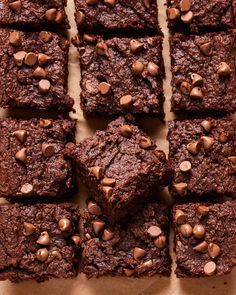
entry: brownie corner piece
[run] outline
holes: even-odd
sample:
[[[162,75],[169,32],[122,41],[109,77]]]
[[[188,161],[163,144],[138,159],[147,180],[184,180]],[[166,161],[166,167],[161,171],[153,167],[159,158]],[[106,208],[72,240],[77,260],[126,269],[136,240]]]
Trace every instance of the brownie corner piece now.
[[[170,192],[177,197],[193,196],[200,197],[208,196],[215,197],[220,196],[236,197],[236,124],[233,120],[225,118],[218,119],[210,118],[200,119],[178,121],[173,121],[169,123],[169,131],[168,138],[170,145],[169,159],[171,167],[174,171],[173,183],[170,187]]]
[[[0,156],[1,160],[0,169],[1,180],[0,191],[1,196],[9,199],[18,198],[30,199],[30,197],[37,197],[52,198],[66,196],[75,189],[74,181],[75,177],[71,162],[65,154],[65,147],[67,143],[75,141],[75,120],[63,119],[54,120],[48,119],[32,119],[26,120],[20,119],[6,118],[0,120],[0,148],[2,152]]]
[[[219,112],[223,114],[236,112],[236,99],[235,95],[236,83],[235,63],[236,43],[236,33],[225,33],[219,32],[217,33],[209,33],[198,36],[192,35],[188,36],[180,34],[176,34],[170,39],[171,47],[171,63],[172,79],[171,83],[173,92],[171,100],[171,109],[175,112],[199,112],[204,113],[209,112],[218,114]]]
[[[139,116],[155,116],[164,117],[163,102],[164,102],[163,85],[163,78],[165,77],[164,64],[162,56],[162,36],[144,37],[132,39],[123,37],[106,39],[89,35],[84,35],[84,40],[79,47],[80,52],[81,78],[81,107],[83,111],[87,116],[102,115],[116,115],[130,113]]]
[[[0,35],[1,59],[0,63],[1,67],[0,72],[1,76],[0,104],[3,107],[11,107],[32,108],[48,110],[56,109],[60,111],[67,112],[72,109],[74,102],[72,98],[67,93],[67,84],[68,72],[67,67],[68,61],[69,41],[61,35],[45,31],[37,32],[26,32],[0,28]]]
[[[127,120],[121,117],[110,123],[105,131],[97,131],[93,136],[86,139],[81,142],[75,147],[68,150],[67,152],[76,164],[77,171],[82,180],[89,189],[90,193],[103,208],[105,213],[112,219],[116,220],[121,219],[125,216],[137,211],[142,205],[147,202],[152,195],[163,189],[164,186],[168,185],[171,172],[164,152],[156,149],[156,146],[150,138],[136,126],[132,124]]]
[[[236,264],[235,243],[236,241],[235,226],[236,201],[228,201],[220,204],[193,203],[174,206],[173,213],[173,219],[175,235],[175,246],[177,267],[175,271],[177,277],[182,278],[217,276],[221,276],[229,273]]]
[[[167,0],[167,14],[168,24],[169,28],[173,31],[184,32],[192,32],[197,33],[207,31],[212,31],[227,30],[235,28],[234,9],[234,0],[215,0],[211,1],[207,0]]]
[[[169,243],[168,239],[169,233],[169,209],[164,205],[154,203],[150,203],[146,206],[136,215],[125,224],[111,224],[101,213],[101,209],[94,201],[90,200],[87,205],[87,209],[83,212],[82,217],[84,225],[84,233],[82,245],[84,252],[84,259],[81,268],[81,272],[85,273],[88,278],[106,276],[150,277],[156,275],[160,275],[169,277],[171,272],[171,259],[169,253]]]
[[[154,32],[162,33],[157,20],[157,5],[155,0],[132,0],[128,2],[124,0],[101,1],[97,0],[88,1],[84,0],[75,0],[75,9],[76,7],[75,19],[80,32],[105,34],[110,33],[116,33],[127,34],[127,32],[131,33],[147,33]]]
[[[25,280],[34,280],[41,282],[53,278],[72,278],[76,276],[78,272],[81,250],[81,245],[78,227],[78,223],[80,219],[79,207],[75,204],[64,203],[62,204],[37,204],[33,205],[9,204],[0,205],[1,224],[0,225],[0,251],[1,255],[0,262],[0,279],[4,280],[8,279],[12,282],[16,283]]]

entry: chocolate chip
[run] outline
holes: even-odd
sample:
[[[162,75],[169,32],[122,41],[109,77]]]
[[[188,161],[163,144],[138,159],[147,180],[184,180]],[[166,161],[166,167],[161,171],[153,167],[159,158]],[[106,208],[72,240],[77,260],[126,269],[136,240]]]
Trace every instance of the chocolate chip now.
[[[26,162],[26,148],[23,148],[21,149],[15,154],[15,158],[20,161],[24,163]]]
[[[203,80],[202,76],[196,73],[192,73],[194,74],[191,74],[192,84],[194,86],[201,86],[203,84]]]
[[[209,276],[213,275],[215,273],[216,269],[216,264],[212,261],[209,262],[204,265],[204,273]]]
[[[32,194],[33,190],[33,185],[29,184],[30,183],[26,183],[22,185],[21,190],[20,190],[22,194],[27,195],[28,195]]]
[[[36,254],[36,257],[39,261],[43,262],[47,260],[49,254],[47,249],[46,248],[42,248],[38,250]]]
[[[27,131],[23,130],[18,130],[14,132],[13,131],[13,135],[22,143],[24,143],[26,139],[27,135]]]
[[[187,13],[181,15],[181,19],[183,23],[184,22],[186,24],[190,24],[192,21],[194,16],[192,11],[188,11]]]
[[[220,253],[220,247],[217,245],[213,243],[210,243],[208,246],[208,252],[209,256],[213,259],[217,257]]]
[[[116,180],[112,178],[103,178],[101,182],[102,185],[105,186],[109,186],[114,187],[116,183]]]
[[[21,12],[22,4],[20,0],[16,1],[9,3],[9,8],[14,11],[14,12],[19,13]]]
[[[154,240],[154,244],[158,249],[163,250],[161,249],[165,248],[166,244],[166,237],[164,235],[160,235],[159,237]]]
[[[148,71],[151,76],[156,76],[158,75],[160,70],[159,66],[152,62],[149,62],[147,68]]]
[[[130,138],[132,136],[133,132],[132,128],[128,125],[122,125],[124,126],[120,127],[120,131],[121,135],[127,138]]]
[[[97,180],[101,179],[102,175],[103,177],[104,172],[102,168],[98,166],[93,166],[95,167],[90,167],[89,169],[90,173],[94,175],[95,176]]]
[[[80,235],[73,235],[71,238],[74,243],[76,246],[80,245],[81,241],[80,237],[78,236]]]
[[[54,145],[50,144],[43,143],[42,146],[42,152],[45,157],[49,157],[53,155],[55,152],[55,150]]]
[[[24,222],[23,225],[24,228],[23,233],[25,236],[29,236],[35,232],[36,228],[32,223]]]
[[[183,81],[180,86],[180,90],[183,94],[188,95],[190,92],[191,91],[191,87],[189,83],[185,81]]]
[[[211,42],[207,42],[205,43],[201,45],[200,44],[200,49],[201,53],[202,53],[207,56],[210,56],[212,53],[212,44]]]
[[[51,8],[49,9],[45,12],[45,16],[48,21],[55,21],[57,14],[57,9],[55,8]]]
[[[149,9],[150,9],[150,1],[152,0],[143,0],[143,2],[146,8]]]
[[[39,81],[39,89],[41,94],[45,94],[48,93],[51,87],[51,85],[49,81],[45,79],[43,79]]]
[[[50,239],[49,235],[47,231],[45,231],[41,233],[40,236],[36,242],[41,245],[49,245],[50,243]]]
[[[85,15],[82,11],[78,11],[75,15],[77,23],[78,23],[78,27],[79,26],[83,23],[84,23],[85,19]]]
[[[133,275],[135,271],[136,270],[124,268],[123,270],[126,276],[129,277]]]
[[[83,36],[83,40],[86,42],[93,43],[97,40],[96,39],[93,35],[88,34],[84,34]]]
[[[41,78],[39,79],[46,78],[47,74],[45,70],[43,68],[39,67],[38,67],[34,70],[33,75],[35,78]]]
[[[160,234],[161,236],[162,230],[161,231],[160,227],[156,226],[150,226],[147,231],[147,233],[151,236],[149,237],[153,237],[154,238],[159,236]]]
[[[194,99],[199,99],[199,100],[203,99],[203,95],[202,91],[200,87],[195,87],[191,90],[190,95],[190,97]]]
[[[143,249],[138,247],[135,247],[133,252],[133,256],[135,260],[138,260],[145,256],[147,252]]]
[[[45,31],[41,31],[39,34],[40,37],[43,42],[47,43],[51,41],[52,41],[53,37],[52,33],[50,32]]]
[[[107,94],[109,91],[111,87],[111,86],[110,84],[105,82],[101,82],[98,86],[98,91],[103,95]]]
[[[126,95],[120,98],[120,103],[121,107],[126,108],[128,108],[132,105],[133,101],[132,96],[130,95]]]
[[[103,186],[102,189],[104,193],[106,198],[108,199],[112,196],[113,192],[113,188],[109,186]]]
[[[187,193],[187,187],[188,187],[187,183],[177,183],[173,185],[173,186],[175,190],[178,194],[178,195],[183,196],[185,196]]]
[[[54,249],[51,253],[53,257],[59,260],[63,259],[62,258],[62,256],[59,251],[55,250]]]
[[[13,55],[14,61],[18,66],[22,66],[24,59],[27,53],[24,51],[19,51],[17,52]]]
[[[108,6],[109,7],[114,7],[116,3],[116,0],[104,0],[104,4]]]
[[[66,218],[63,218],[59,220],[58,224],[60,231],[64,232],[69,231],[71,230],[72,226],[71,222],[70,220]]]
[[[21,44],[21,36],[20,32],[14,31],[15,32],[11,32],[9,36],[9,41],[11,45],[16,46],[20,46]]]
[[[152,145],[152,143],[150,139],[142,136],[140,140],[139,145],[141,148],[146,149],[150,148]]]
[[[34,66],[36,63],[38,58],[36,54],[32,52],[30,52],[25,55],[24,63],[29,66]]]
[[[142,43],[138,41],[133,39],[133,40],[130,41],[130,47],[132,52],[135,53],[136,53],[142,50],[144,47],[143,43]]]
[[[41,53],[39,53],[38,56],[38,62],[40,66],[43,66],[48,63],[51,59],[48,55]]]
[[[200,141],[194,141],[196,142],[192,142],[188,143],[186,147],[187,149],[190,153],[195,155],[199,153],[200,149],[201,146]]]
[[[179,9],[175,8],[168,8],[167,11],[167,16],[169,20],[175,20],[179,18],[181,13],[180,13]]]
[[[99,1],[100,0],[87,0],[86,3],[88,5],[97,5]]]
[[[221,143],[226,143],[228,139],[229,138],[225,135],[227,134],[222,133],[222,135],[221,133],[218,139]]]
[[[236,168],[236,156],[231,156],[229,157],[228,158],[228,159],[230,163],[233,168]]]
[[[91,235],[88,233],[86,233],[85,236],[89,241],[91,239]]]
[[[207,150],[213,145],[215,141],[214,142],[214,138],[207,136],[202,136],[201,139],[202,143],[203,141],[203,146],[205,150]]]
[[[183,236],[187,238],[191,236],[193,232],[192,226],[188,224],[184,224],[179,227],[179,231]]]
[[[205,233],[205,228],[200,224],[198,224],[194,226],[193,231],[194,236],[198,239],[200,239],[204,237]]]
[[[64,12],[60,11],[57,12],[57,13],[54,21],[58,24],[60,24],[65,20],[65,16]]]
[[[143,72],[144,67],[143,63],[142,63],[138,61],[137,61],[133,63],[132,66],[132,70],[134,74],[139,75]]]
[[[220,76],[227,76],[231,73],[231,69],[229,65],[227,63],[223,62],[221,62],[217,71],[217,74]]]
[[[109,55],[108,48],[107,44],[103,41],[101,41],[97,43],[96,48],[96,52],[97,54],[102,56],[106,56],[108,57]]]
[[[207,251],[208,247],[208,243],[205,241],[202,242],[194,247],[193,248],[195,251],[203,253]]]
[[[211,122],[207,120],[203,120],[201,123],[201,125],[204,129],[206,132],[210,132],[211,128]]]
[[[94,214],[92,215],[97,215],[97,216],[101,214],[101,209],[96,203],[91,201],[92,202],[89,202],[87,206],[89,213]]]
[[[141,267],[143,270],[144,271],[150,270],[152,268],[153,264],[152,260],[151,259],[147,261],[145,261],[145,262],[141,264]]]
[[[105,225],[105,222],[98,220],[97,221],[93,221],[92,223],[93,229],[95,233],[95,234],[99,234],[103,229]]]
[[[196,213],[198,218],[202,218],[202,217],[207,215],[209,212],[209,208],[205,206],[201,205],[199,206],[198,207]]]
[[[187,216],[186,213],[185,214],[182,210],[178,209],[177,209],[175,213],[175,217],[174,218],[176,223],[179,224],[184,223],[186,219]]]
[[[52,126],[52,120],[46,119],[40,119],[40,123],[39,124],[41,128],[47,128]]]
[[[181,0],[179,4],[179,7],[182,12],[186,12],[190,10],[191,6],[191,1],[189,0]]]
[[[187,161],[184,161],[180,163],[179,167],[182,172],[189,172],[191,170],[192,166],[191,167],[191,162]]]
[[[112,239],[114,235],[115,234],[108,229],[105,229],[103,233],[102,238],[104,241],[108,241]]]

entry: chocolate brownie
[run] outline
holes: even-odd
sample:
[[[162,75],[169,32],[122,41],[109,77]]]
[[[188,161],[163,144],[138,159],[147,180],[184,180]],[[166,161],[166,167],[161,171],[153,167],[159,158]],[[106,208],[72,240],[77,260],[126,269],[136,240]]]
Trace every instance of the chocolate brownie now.
[[[43,109],[56,109],[62,111],[67,111],[71,110],[74,102],[67,94],[67,69],[69,42],[63,37],[54,33],[44,31],[40,32],[28,32],[16,31],[5,29],[0,29],[0,107],[27,107]]]
[[[77,275],[80,252],[80,238],[78,234],[78,223],[80,216],[78,206],[74,204],[65,204],[55,205],[49,204],[23,205],[19,204],[11,205],[0,205],[0,213],[1,217],[0,230],[0,280],[4,280],[8,279],[13,282],[18,282],[24,280],[34,279],[41,282],[51,278],[72,278]]]
[[[84,258],[81,270],[88,278],[104,276],[121,276],[121,275],[137,277],[159,275],[170,276],[171,270],[171,259],[169,255],[169,249],[168,242],[169,230],[168,226],[169,218],[169,211],[166,206],[155,203],[149,204],[130,220],[125,224],[117,224],[111,225],[107,219],[101,214],[101,210],[97,204],[92,201],[88,202],[88,209],[84,211],[83,215],[84,229],[83,245],[84,253]]]
[[[174,31],[197,32],[202,32],[208,30],[223,30],[232,29],[235,25],[233,8],[233,4],[234,0],[167,0],[167,13],[169,28]]]
[[[59,197],[70,192],[74,189],[74,176],[70,160],[65,157],[65,146],[67,142],[74,141],[75,133],[75,121],[63,119],[56,120],[42,119],[32,119],[26,120],[6,118],[0,120],[0,196],[8,198],[17,197],[24,197],[28,199],[32,196],[40,197],[44,199],[48,197]]]
[[[41,0],[36,0],[32,1],[28,0],[0,0],[0,25],[17,25],[17,27],[22,26],[28,28],[29,26],[34,27],[38,27],[43,28],[47,27],[66,28],[70,28],[67,17],[65,13],[66,0],[47,0],[49,1]]]
[[[175,272],[177,276],[181,278],[190,277],[198,277],[215,275],[220,276],[229,273],[236,264],[236,250],[235,246],[236,242],[236,233],[235,229],[236,225],[236,201],[228,201],[221,204],[209,204],[193,203],[175,206],[173,210],[173,214],[175,233],[176,258],[177,268]]]
[[[197,196],[211,196],[215,197],[225,195],[231,197],[236,197],[236,125],[234,121],[225,118],[219,119],[207,118],[205,119],[200,119],[180,121],[173,121],[169,123],[169,131],[168,138],[170,145],[170,151],[169,156],[170,164],[174,172],[174,178],[170,190],[173,195],[183,197],[188,195]]]
[[[76,146],[70,146],[67,151],[68,155],[74,160],[78,173],[82,180],[88,188],[91,194],[103,208],[104,212],[111,220],[115,221],[135,212],[147,202],[153,193],[156,193],[169,183],[170,172],[169,165],[163,152],[157,149],[153,141],[143,132],[139,128],[121,117],[110,123],[105,131],[98,131],[92,136],[82,141]]]
[[[171,108],[173,112],[185,111],[206,112],[219,112],[230,113],[236,111],[236,98],[235,94],[236,86],[235,63],[236,50],[236,34],[214,33],[210,33],[199,36],[176,34],[171,40],[172,85],[173,93],[171,103]]]
[[[162,34],[157,21],[157,5],[155,0],[131,0],[127,1],[123,0],[106,0],[102,1],[96,0],[75,0],[75,4],[76,10],[75,17],[78,28],[80,32],[99,33],[121,33],[125,34],[130,33],[158,32]]]
[[[165,75],[162,54],[162,36],[137,38],[136,39],[128,38],[114,38],[105,40],[100,37],[89,36],[84,34],[85,46],[83,41],[79,47],[80,53],[81,75],[82,75],[81,86],[82,90],[81,95],[81,107],[86,115],[114,115],[129,112],[136,115],[164,116],[163,107],[164,98],[162,80]]]

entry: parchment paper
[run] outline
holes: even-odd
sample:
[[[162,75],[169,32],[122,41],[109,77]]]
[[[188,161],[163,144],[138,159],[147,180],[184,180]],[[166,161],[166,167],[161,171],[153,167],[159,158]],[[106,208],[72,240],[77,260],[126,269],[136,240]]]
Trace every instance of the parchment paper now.
[[[120,277],[113,278],[109,277],[87,280],[84,275],[80,275],[76,278],[72,280],[59,280],[55,279],[40,284],[30,281],[17,284],[13,284],[7,281],[0,283],[0,295],[84,295],[152,295],[156,294],[161,295],[184,295],[188,294],[195,295],[232,295],[236,294],[236,269],[231,273],[221,278],[213,277],[198,279],[177,279],[174,274],[175,264],[173,264],[173,269],[171,278],[162,278],[158,277],[139,279]],[[85,120],[79,106],[79,83],[80,75],[77,50],[72,45],[70,49],[69,68],[69,93],[76,101],[75,105],[76,113],[70,116],[78,120],[77,129],[77,139],[78,141],[93,134],[96,129],[105,128],[109,120],[105,118]],[[171,93],[170,80],[170,67],[168,37],[168,32],[166,24],[166,20],[164,0],[159,0],[159,21],[165,36],[163,53],[166,67],[166,79],[164,83],[164,87],[166,100],[165,105],[166,121],[173,119],[173,114],[170,113],[170,97]],[[150,136],[157,140],[158,147],[168,153],[168,143],[166,140],[167,129],[165,124],[156,119],[142,119],[143,126]],[[23,111],[6,111],[0,110],[1,117],[11,115],[31,117],[32,116],[48,116],[52,115],[44,112]],[[77,33],[73,15],[74,13],[74,5],[73,0],[68,0],[68,4],[67,11],[70,21],[72,27],[70,31],[71,36],[76,35]],[[79,194],[72,200],[80,204],[81,209],[85,204],[85,199],[88,195],[85,188],[79,183]],[[162,196],[169,204],[172,200],[166,191]],[[170,248],[173,249],[173,234],[171,234],[171,244]],[[174,261],[173,250],[171,252]]]

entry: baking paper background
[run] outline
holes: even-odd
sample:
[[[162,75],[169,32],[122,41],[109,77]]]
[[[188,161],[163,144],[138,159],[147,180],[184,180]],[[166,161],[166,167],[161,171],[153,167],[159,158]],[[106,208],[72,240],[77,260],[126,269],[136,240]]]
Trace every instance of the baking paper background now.
[[[109,277],[87,280],[84,275],[80,275],[76,278],[72,280],[59,280],[55,279],[40,284],[30,281],[14,284],[7,281],[0,283],[0,295],[100,295],[152,295],[156,294],[161,295],[184,295],[188,294],[195,295],[210,295],[214,294],[227,295],[232,295],[236,294],[236,268],[229,274],[223,277],[213,277],[197,279],[177,279],[174,274],[175,265],[174,263],[171,278],[162,278],[158,277],[138,279],[123,277]],[[85,120],[79,106],[79,83],[80,75],[77,50],[71,45],[69,64],[69,93],[75,100],[75,105],[76,113],[70,116],[78,120],[77,127],[77,141],[78,141],[93,134],[96,129],[105,128],[109,120],[105,118]],[[166,122],[174,118],[170,111],[170,97],[171,93],[170,80],[170,67],[168,37],[168,33],[166,25],[166,18],[164,0],[159,0],[159,21],[165,35],[163,52],[166,69],[166,79],[164,83],[165,94],[166,100],[165,104]],[[156,140],[158,147],[168,153],[168,142],[166,141],[167,129],[166,123],[161,122],[157,119],[142,119],[144,129],[150,136]],[[32,116],[49,116],[54,115],[43,112],[23,111],[2,111],[0,113],[1,117],[11,115],[31,117]],[[74,37],[77,33],[73,15],[74,13],[74,5],[73,0],[68,0],[67,12],[70,20],[71,26],[70,35]],[[87,195],[85,188],[79,183],[79,194],[72,199],[79,204],[82,209],[85,203],[84,201]],[[174,261],[173,248],[173,235],[171,235],[171,253]],[[171,200],[167,193],[163,193],[163,196],[170,204]]]

